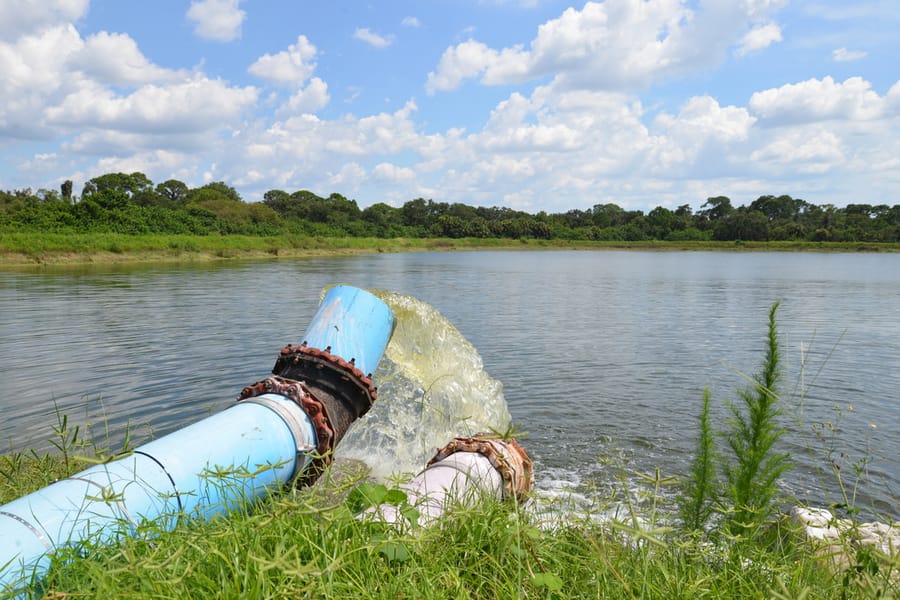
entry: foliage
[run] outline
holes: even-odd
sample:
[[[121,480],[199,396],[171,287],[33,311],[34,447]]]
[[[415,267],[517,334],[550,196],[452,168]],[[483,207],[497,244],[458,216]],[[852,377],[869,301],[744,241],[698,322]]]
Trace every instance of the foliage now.
[[[33,589],[37,597],[277,598],[646,598],[867,597],[898,592],[884,566],[877,572],[873,561],[857,560],[863,573],[833,574],[817,566],[815,555],[800,544],[781,543],[768,545],[713,545],[660,525],[652,511],[643,522],[631,517],[639,508],[629,504],[624,520],[600,521],[590,515],[609,513],[611,507],[600,500],[585,514],[572,514],[551,521],[526,505],[486,500],[469,507],[453,507],[438,524],[411,530],[356,516],[367,507],[387,502],[412,512],[402,489],[327,474],[316,487],[274,493],[225,517],[208,521],[187,519],[172,531],[150,522],[142,523],[133,534],[102,543],[91,541],[57,552],[45,579]],[[25,459],[13,466],[0,457],[4,478],[13,485],[22,469],[33,469]],[[664,501],[658,477],[647,478],[650,502]]]
[[[778,422],[781,413],[778,386],[781,374],[776,315],[779,305],[777,301],[769,310],[766,352],[761,372],[752,377],[752,387],[739,390],[740,403],[726,403],[730,413],[727,430],[720,433],[726,440],[730,452],[727,456],[718,454],[714,442],[714,433],[710,424],[710,394],[708,388],[704,392],[697,446],[690,473],[683,483],[678,504],[683,525],[687,530],[700,531],[705,529],[716,507],[723,512],[729,533],[743,539],[752,538],[777,507],[777,483],[782,474],[791,467],[787,455],[775,448],[784,431]],[[724,474],[724,486],[717,479],[715,473],[717,466]]]
[[[755,376],[754,386],[739,393],[743,406],[728,404],[732,414],[727,440],[732,453],[732,463],[724,468],[733,512],[728,516],[732,533],[745,534],[754,532],[771,513],[776,504],[777,480],[790,466],[787,454],[777,451],[775,445],[785,432],[777,422],[780,414],[778,384],[780,378],[778,341],[775,315],[780,303],[776,303],[770,308],[766,355],[761,373]]]
[[[720,492],[719,483],[716,478],[717,458],[715,446],[715,437],[710,420],[710,409],[711,397],[709,388],[705,388],[701,413],[699,419],[699,431],[696,450],[689,475],[683,483],[682,492],[679,498],[679,511],[683,527],[689,531],[701,531],[706,527],[718,501]]]
[[[504,207],[485,207],[415,198],[396,208],[380,201],[362,210],[355,201],[335,192],[324,198],[306,189],[291,192],[275,189],[265,192],[262,202],[246,203],[235,189],[223,182],[211,182],[195,189],[173,178],[155,185],[142,173],[109,173],[86,181],[80,199],[72,194],[72,181],[65,181],[60,192],[28,189],[0,192],[0,231],[124,233],[128,234],[169,233],[205,235],[279,235],[288,233],[333,237],[574,240],[591,241],[742,241],[900,242],[900,205],[849,204],[844,208],[820,206],[785,195],[763,195],[746,206],[735,207],[727,196],[708,197],[695,214],[687,203],[673,210],[659,205],[646,214],[639,210],[626,210],[612,203],[598,204],[587,210],[574,209],[554,214],[533,214]]]

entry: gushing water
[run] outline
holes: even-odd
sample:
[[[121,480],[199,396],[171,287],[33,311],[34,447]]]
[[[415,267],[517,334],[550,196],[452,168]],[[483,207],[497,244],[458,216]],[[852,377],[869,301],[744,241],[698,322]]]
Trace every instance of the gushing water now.
[[[437,450],[454,437],[490,430],[506,431],[511,420],[500,382],[488,375],[476,348],[444,317],[433,307],[411,296],[388,292],[373,291],[393,309],[397,322],[395,332],[374,377],[378,387],[378,399],[369,412],[352,426],[336,451],[336,458],[361,460],[370,468],[372,476],[381,479],[420,471]]]

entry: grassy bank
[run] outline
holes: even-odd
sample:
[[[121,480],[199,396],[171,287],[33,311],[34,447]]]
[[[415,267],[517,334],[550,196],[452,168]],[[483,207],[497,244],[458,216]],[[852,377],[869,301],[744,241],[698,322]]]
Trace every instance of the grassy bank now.
[[[47,264],[79,264],[121,262],[176,262],[224,260],[246,258],[277,258],[360,253],[496,249],[500,250],[545,249],[616,250],[622,249],[716,251],[806,251],[829,252],[899,252],[900,244],[848,242],[835,243],[815,242],[616,242],[523,239],[519,240],[471,238],[454,239],[444,238],[344,238],[289,236],[278,237],[157,235],[13,233],[0,234],[0,266],[25,266]]]
[[[360,480],[325,477],[316,487],[275,494],[227,518],[188,523],[169,533],[145,525],[137,535],[112,545],[89,544],[60,552],[38,594],[45,597],[188,598],[628,598],[836,598],[883,597],[900,591],[884,571],[852,570],[835,572],[823,566],[810,547],[791,534],[783,523],[771,523],[769,535],[750,541],[721,537],[711,543],[667,525],[651,507],[634,520],[626,508],[622,520],[595,519],[612,507],[599,505],[582,515],[560,519],[515,504],[483,503],[473,508],[453,510],[439,525],[406,531],[354,518],[362,506],[353,490]],[[0,457],[0,502],[6,502],[77,466],[56,456]],[[642,507],[659,499],[659,482],[647,480]]]

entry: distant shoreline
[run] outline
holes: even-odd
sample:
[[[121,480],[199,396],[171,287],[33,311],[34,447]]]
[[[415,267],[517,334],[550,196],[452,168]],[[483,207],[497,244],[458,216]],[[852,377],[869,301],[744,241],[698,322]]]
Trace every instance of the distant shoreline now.
[[[844,242],[744,242],[584,241],[523,239],[441,238],[342,238],[285,236],[277,237],[165,235],[0,233],[0,268],[161,262],[172,263],[209,262],[245,259],[271,259],[382,253],[494,250],[571,250],[713,251],[824,252],[900,252],[900,243]]]

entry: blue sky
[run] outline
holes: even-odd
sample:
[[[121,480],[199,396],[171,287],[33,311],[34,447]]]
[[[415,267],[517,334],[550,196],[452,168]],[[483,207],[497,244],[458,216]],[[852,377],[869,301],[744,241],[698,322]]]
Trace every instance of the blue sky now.
[[[900,4],[894,0],[611,0],[575,3],[552,0],[446,0],[377,2],[270,0],[0,0],[0,189],[58,189],[62,180],[73,179],[77,195],[86,180],[103,173],[141,171],[157,183],[174,177],[192,186],[223,180],[253,202],[269,189],[344,194],[365,207],[380,201],[396,206],[415,198],[555,213],[611,201],[629,210],[701,205],[708,196],[728,195],[737,206],[764,194],[789,194],[816,204],[897,204],[900,179]]]

